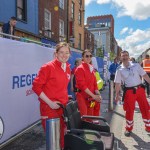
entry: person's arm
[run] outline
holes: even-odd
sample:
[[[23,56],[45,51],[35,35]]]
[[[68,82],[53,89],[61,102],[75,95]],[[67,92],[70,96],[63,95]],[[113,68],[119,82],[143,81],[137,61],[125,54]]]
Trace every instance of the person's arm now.
[[[74,74],[71,74],[71,82],[70,80],[71,84],[71,90],[73,93],[74,89],[73,82]]]
[[[40,69],[40,70],[37,77],[34,79],[32,88],[33,90],[38,96],[42,100],[47,104],[53,109],[57,109],[60,107],[56,104],[59,102],[54,102],[49,99],[45,94],[43,91],[43,85],[44,87],[46,83],[48,78],[49,78],[50,74],[51,74],[51,70],[50,67],[46,66],[48,65],[43,65]]]
[[[81,68],[77,68],[77,69],[75,73],[76,80],[76,84],[78,88],[86,93],[95,100],[100,101],[100,96],[98,95],[96,95],[89,90],[86,82],[84,76],[84,70]]]
[[[93,94],[88,88],[84,90],[87,94],[95,100],[99,102],[101,102],[101,97],[98,93],[98,96],[97,94]]]
[[[8,34],[8,28],[7,24],[3,24],[2,28],[2,32]]]
[[[54,102],[49,99],[45,94],[44,92],[40,92],[42,93],[38,96],[47,104],[48,104],[49,107],[53,109],[58,109],[60,106],[56,103],[61,103],[57,101]]]
[[[150,84],[150,79],[148,75],[147,76],[147,72],[144,76],[143,74],[143,78]]]
[[[116,94],[115,98],[116,104],[120,99],[120,93],[119,95],[121,88],[121,81],[122,77],[121,76],[121,72],[118,70],[117,69],[115,76],[114,82],[115,84],[115,88]]]
[[[119,83],[115,83],[116,98],[115,99],[116,103],[120,100],[120,96],[121,84]]]

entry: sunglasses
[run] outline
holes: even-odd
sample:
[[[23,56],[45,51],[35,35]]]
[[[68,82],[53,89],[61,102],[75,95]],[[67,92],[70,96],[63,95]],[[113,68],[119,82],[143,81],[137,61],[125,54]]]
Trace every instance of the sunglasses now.
[[[85,55],[86,58],[90,58],[88,57],[92,58],[92,55]]]

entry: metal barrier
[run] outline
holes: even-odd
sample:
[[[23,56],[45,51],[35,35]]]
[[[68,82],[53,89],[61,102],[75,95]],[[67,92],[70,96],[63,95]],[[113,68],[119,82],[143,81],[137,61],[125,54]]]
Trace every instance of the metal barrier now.
[[[114,95],[114,81],[112,80],[110,80],[109,85],[109,101],[108,105],[110,105],[108,107],[111,112],[113,109]]]
[[[39,41],[36,41],[22,37],[15,36],[13,35],[7,34],[0,32],[0,37],[4,38],[8,38],[13,40],[17,39],[16,40],[23,42],[32,43],[38,44],[42,46],[53,48],[54,48],[56,47],[50,44],[43,43]]]
[[[60,145],[60,119],[58,118],[53,118],[55,119],[50,119],[46,120],[46,150],[61,150]]]

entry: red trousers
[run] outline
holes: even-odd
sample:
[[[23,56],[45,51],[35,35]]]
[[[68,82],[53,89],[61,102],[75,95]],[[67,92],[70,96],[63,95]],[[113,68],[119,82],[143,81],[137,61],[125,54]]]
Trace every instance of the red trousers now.
[[[90,107],[91,103],[91,102],[86,99],[82,96],[83,95],[78,92],[76,94],[76,98],[77,100],[78,106],[81,116],[84,115],[101,116],[100,115],[100,103],[96,101],[93,102],[95,102],[95,106],[94,107]]]
[[[125,111],[126,111],[125,117],[126,119],[126,130],[131,131],[133,128],[133,123],[134,125],[133,119],[135,107],[135,102],[137,101],[139,105],[140,110],[142,115],[143,120],[145,124],[145,128],[148,130],[150,130],[150,107],[148,102],[146,98],[145,89],[141,87],[140,87],[136,90],[136,94],[134,94],[132,88],[131,90],[127,90],[125,96],[124,102],[124,106],[123,106]]]
[[[63,110],[61,108],[56,110],[57,109],[51,109],[48,105],[44,104],[41,104],[40,106],[40,110],[42,122],[42,125],[45,131],[47,130],[45,130],[46,126],[46,119],[55,118],[60,118],[60,142],[61,148],[64,148],[64,134],[66,127],[64,121],[62,117],[63,113]]]

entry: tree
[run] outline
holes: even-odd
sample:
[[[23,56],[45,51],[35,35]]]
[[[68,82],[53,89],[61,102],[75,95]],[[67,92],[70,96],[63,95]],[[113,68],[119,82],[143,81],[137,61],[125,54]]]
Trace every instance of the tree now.
[[[97,48],[96,55],[96,56],[104,58],[102,57],[104,57],[103,50],[102,48]]]

